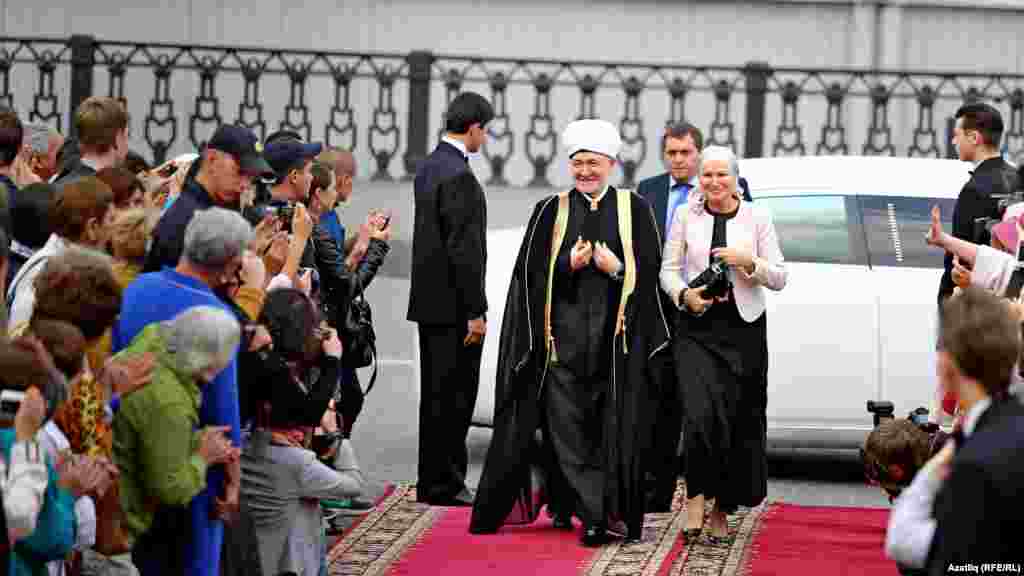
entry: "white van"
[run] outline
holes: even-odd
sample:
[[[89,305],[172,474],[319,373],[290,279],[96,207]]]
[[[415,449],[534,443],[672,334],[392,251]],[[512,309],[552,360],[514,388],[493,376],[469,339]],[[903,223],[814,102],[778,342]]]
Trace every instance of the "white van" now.
[[[874,423],[866,407],[867,400],[892,401],[897,418],[931,404],[937,383],[935,373],[936,297],[943,264],[943,252],[924,243],[932,205],[939,204],[948,230],[956,197],[969,176],[970,164],[953,160],[866,157],[803,157],[740,160],[740,172],[749,182],[754,202],[771,210],[789,272],[788,286],[780,293],[769,293],[767,313],[770,357],[767,416],[769,445],[776,448],[853,448],[859,446]],[[510,275],[524,232],[524,228],[489,231],[487,283],[490,334],[485,342],[474,424],[487,426],[492,423],[495,369],[501,321]]]

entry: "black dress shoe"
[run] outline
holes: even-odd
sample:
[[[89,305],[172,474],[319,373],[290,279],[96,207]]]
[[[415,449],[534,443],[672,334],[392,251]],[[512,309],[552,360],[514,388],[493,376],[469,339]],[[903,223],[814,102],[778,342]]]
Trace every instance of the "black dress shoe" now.
[[[567,516],[556,516],[553,520],[553,527],[560,530],[571,531],[574,529],[572,522],[571,517]]]
[[[610,538],[605,528],[597,526],[591,526],[586,528],[581,538],[581,544],[586,547],[598,547],[602,546],[610,541]]]

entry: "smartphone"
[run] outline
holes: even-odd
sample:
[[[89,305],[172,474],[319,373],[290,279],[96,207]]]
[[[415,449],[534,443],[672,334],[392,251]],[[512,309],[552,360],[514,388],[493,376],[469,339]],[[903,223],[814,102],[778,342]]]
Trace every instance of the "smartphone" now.
[[[25,392],[6,389],[0,392],[0,418],[13,420],[16,415],[25,396]]]

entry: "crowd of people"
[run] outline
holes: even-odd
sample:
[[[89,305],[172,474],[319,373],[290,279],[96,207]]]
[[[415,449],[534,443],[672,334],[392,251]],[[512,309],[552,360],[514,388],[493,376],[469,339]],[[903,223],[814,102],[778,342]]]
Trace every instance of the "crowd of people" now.
[[[2,291],[0,478],[7,546],[0,568],[14,574],[326,574],[323,507],[372,508],[350,439],[365,397],[355,369],[365,365],[359,298],[389,253],[391,214],[371,211],[357,233],[346,233],[336,208],[352,195],[356,166],[352,153],[307,142],[296,132],[278,131],[261,140],[246,127],[221,125],[201,149],[154,167],[128,149],[129,114],[114,98],[92,97],[78,106],[73,140],[0,110],[0,287]],[[480,382],[481,351],[487,332],[487,198],[468,161],[484,145],[495,110],[484,97],[467,91],[452,99],[440,144],[416,169],[409,320],[417,324],[421,364],[417,498],[422,504],[473,507],[469,531],[494,534],[504,525],[534,522],[545,507],[556,529],[576,530],[585,547],[641,539],[644,513],[669,511],[680,474],[686,478],[686,542],[730,543],[729,514],[766,498],[767,292],[785,289],[788,275],[770,212],[752,201],[731,148],[704,145],[701,131],[687,122],[667,127],[661,145],[668,172],[642,181],[636,191],[609,185],[623,143],[615,125],[595,118],[573,121],[561,134],[573,187],[536,203],[513,270],[499,338],[493,434],[477,493],[468,484],[466,439]],[[884,422],[869,437],[862,452],[868,470],[896,499],[885,549],[907,571],[941,573],[956,562],[1007,560],[1022,467],[1021,344],[1024,221],[1017,207],[1001,212],[995,200],[1018,188],[1017,174],[997,154],[1003,124],[994,108],[974,103],[959,110],[955,144],[976,167],[955,208],[953,234],[944,231],[936,208],[927,241],[949,254],[940,292],[938,402],[959,418],[951,440],[913,422]],[[975,225],[989,216],[1004,219],[990,230]]]
[[[318,575],[326,572],[325,507],[372,508],[350,439],[365,398],[355,370],[365,364],[349,358],[353,302],[372,281],[389,252],[390,216],[373,210],[358,230],[347,234],[337,212],[352,193],[357,164],[350,152],[304,141],[294,132],[278,131],[261,142],[249,128],[221,125],[201,149],[155,166],[128,149],[129,116],[121,101],[91,96],[74,111],[74,137],[66,139],[51,127],[25,122],[12,110],[0,110],[0,329],[0,388],[3,394],[0,464],[5,542],[0,568],[2,574],[217,574]]]

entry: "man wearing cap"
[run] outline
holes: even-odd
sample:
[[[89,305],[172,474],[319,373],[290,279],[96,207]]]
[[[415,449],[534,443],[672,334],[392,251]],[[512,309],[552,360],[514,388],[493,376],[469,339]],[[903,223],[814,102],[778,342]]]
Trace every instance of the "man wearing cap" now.
[[[155,272],[167,267],[177,267],[183,248],[185,228],[195,212],[216,206],[236,210],[241,196],[251,185],[254,178],[272,175],[274,171],[261,155],[261,148],[255,135],[251,130],[240,126],[222,125],[216,131],[197,160],[200,164],[194,178],[188,179],[177,200],[166,210],[153,233],[152,243],[146,257],[144,272]]]
[[[661,248],[654,216],[648,202],[633,192],[607,185],[622,143],[617,129],[609,122],[588,119],[570,123],[563,135],[575,188],[538,202],[531,217],[510,283],[499,347],[494,431],[470,525],[471,533],[494,533],[502,523],[533,522],[545,500],[556,527],[572,531],[572,515],[583,522],[582,545],[599,546],[609,540],[609,531],[620,532],[631,540],[640,538],[644,511],[643,462],[651,444],[650,418],[654,413],[649,388],[652,360],[668,351],[669,328],[658,302]],[[530,467],[540,468],[544,485],[537,483]],[[540,446],[534,446],[538,427],[544,437]]]
[[[264,156],[274,173],[274,183],[270,189],[272,204],[283,205],[295,202],[305,202],[308,196],[312,178],[311,168],[313,160],[322,151],[322,145],[318,143],[307,143],[295,138],[281,138],[267,144]]]

